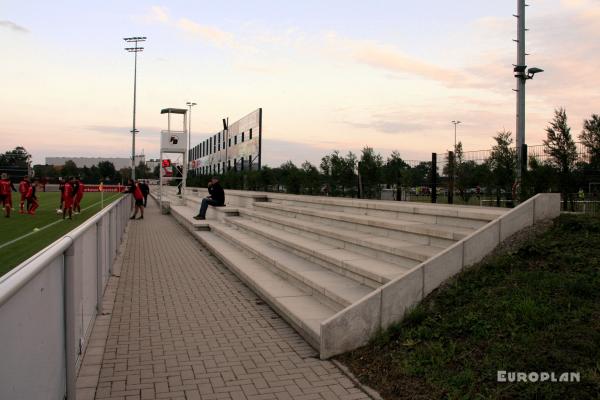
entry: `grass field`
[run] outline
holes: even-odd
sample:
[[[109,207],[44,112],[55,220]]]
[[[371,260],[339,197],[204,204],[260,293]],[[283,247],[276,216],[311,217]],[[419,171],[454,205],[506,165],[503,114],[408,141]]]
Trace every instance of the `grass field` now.
[[[400,323],[379,334],[367,346],[340,357],[362,382],[377,390],[386,399],[600,399],[600,218],[577,215],[562,215],[550,230],[523,242],[515,241],[513,247],[500,252],[461,274],[431,294]],[[557,377],[564,372],[580,372],[580,383],[536,382],[497,383],[498,370],[516,372],[555,372]]]
[[[13,211],[10,218],[0,217],[0,277],[22,262],[70,231],[101,210],[101,194],[90,192],[85,194],[81,204],[82,213],[78,215],[73,215],[73,219],[62,220],[62,215],[57,215],[56,210],[59,205],[59,193],[38,193],[40,206],[37,210],[35,215],[22,215],[18,214],[19,204],[19,196],[13,193]],[[104,193],[104,207],[122,195],[115,193]],[[7,245],[7,243],[32,232],[32,234]],[[40,230],[33,233],[36,227]]]

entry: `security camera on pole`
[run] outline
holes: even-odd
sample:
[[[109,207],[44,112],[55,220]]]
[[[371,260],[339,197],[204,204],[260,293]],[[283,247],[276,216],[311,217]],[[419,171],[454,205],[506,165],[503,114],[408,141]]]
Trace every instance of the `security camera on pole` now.
[[[525,4],[525,0],[518,0],[518,14],[513,16],[517,17],[518,35],[516,41],[518,45],[517,54],[517,63],[514,67],[514,71],[517,82],[517,89],[512,89],[517,92],[516,127],[517,168],[516,175],[517,184],[520,184],[522,173],[526,169],[527,163],[527,156],[525,140],[525,85],[527,80],[533,79],[534,75],[543,71],[542,69],[534,67],[527,69],[526,61],[525,59],[527,54],[525,50],[525,34],[527,29],[525,27],[525,8],[529,5]]]

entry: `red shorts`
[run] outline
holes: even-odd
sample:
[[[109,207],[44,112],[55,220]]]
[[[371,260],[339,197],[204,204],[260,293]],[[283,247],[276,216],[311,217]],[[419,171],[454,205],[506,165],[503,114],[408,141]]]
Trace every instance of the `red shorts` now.
[[[8,205],[12,207],[12,193],[10,194],[4,195],[0,195],[0,202],[1,200],[4,206]]]
[[[26,194],[21,193],[21,200],[19,201],[23,202],[27,199],[26,196]]]
[[[73,199],[72,197],[68,197],[63,199],[63,208],[71,208],[73,205]]]

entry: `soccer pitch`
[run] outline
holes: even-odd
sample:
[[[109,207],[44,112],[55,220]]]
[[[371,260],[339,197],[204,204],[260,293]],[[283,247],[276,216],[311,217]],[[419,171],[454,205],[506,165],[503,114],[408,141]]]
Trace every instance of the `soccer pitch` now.
[[[38,191],[37,197],[40,205],[35,215],[19,214],[19,201],[21,196],[17,193],[13,193],[13,210],[10,218],[5,218],[2,213],[0,217],[0,277],[22,262],[49,245],[70,231],[101,210],[101,193],[89,192],[85,193],[81,205],[81,213],[73,216],[73,220],[66,219],[62,221],[62,215],[56,213],[60,197],[58,192],[47,193]],[[104,193],[104,203],[105,207],[122,195],[118,193]],[[34,231],[35,227],[39,230]]]

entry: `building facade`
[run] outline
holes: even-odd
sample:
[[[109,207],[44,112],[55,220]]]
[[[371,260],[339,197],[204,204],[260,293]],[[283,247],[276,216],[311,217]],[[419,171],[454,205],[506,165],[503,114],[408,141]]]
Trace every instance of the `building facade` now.
[[[207,138],[199,144],[189,150],[189,169],[196,174],[220,174],[230,170],[238,171],[251,170],[259,170],[261,166],[262,128],[262,108],[260,108],[231,124],[223,130]]]

